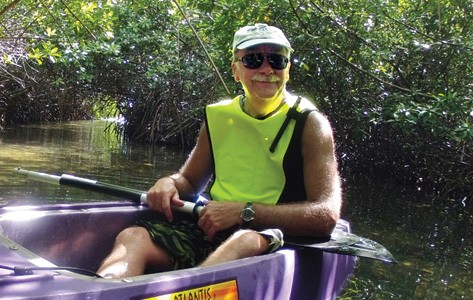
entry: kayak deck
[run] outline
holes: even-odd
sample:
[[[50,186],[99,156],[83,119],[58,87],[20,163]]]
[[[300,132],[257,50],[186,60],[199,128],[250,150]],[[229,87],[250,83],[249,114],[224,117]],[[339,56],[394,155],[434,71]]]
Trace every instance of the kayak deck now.
[[[112,248],[116,235],[139,218],[160,218],[158,214],[145,207],[126,202],[94,202],[79,204],[58,204],[38,206],[14,206],[0,208],[0,265],[8,268],[0,268],[0,296],[16,298],[70,299],[97,298],[129,299],[134,298],[173,299],[218,299],[225,295],[231,299],[334,299],[354,271],[355,257],[296,247],[283,249],[271,254],[248,258],[204,268],[199,267],[169,272],[142,275],[121,280],[112,280],[77,274],[70,271],[52,269],[59,266],[77,268],[94,271]],[[342,219],[337,226],[345,231],[350,231],[349,224]],[[22,272],[22,268],[45,268]],[[13,267],[17,267],[17,272],[26,274],[16,276]]]

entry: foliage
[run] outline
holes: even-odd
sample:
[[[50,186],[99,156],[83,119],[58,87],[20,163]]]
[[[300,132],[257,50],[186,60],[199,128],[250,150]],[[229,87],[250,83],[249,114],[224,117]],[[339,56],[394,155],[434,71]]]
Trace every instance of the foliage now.
[[[471,1],[445,0],[352,0],[228,1],[197,0],[193,1],[61,0],[12,0],[0,6],[0,34],[2,54],[0,58],[0,120],[3,125],[32,121],[61,120],[88,117],[101,105],[125,117],[124,133],[131,139],[152,143],[170,143],[190,147],[202,120],[202,108],[208,103],[243,92],[233,80],[230,67],[232,35],[236,29],[249,23],[263,22],[281,27],[292,42],[293,48],[290,90],[310,97],[331,120],[335,129],[343,174],[360,175],[368,172],[390,176],[400,181],[413,184],[419,189],[459,198],[473,198],[473,124],[473,66],[471,59],[473,48],[473,6]]]

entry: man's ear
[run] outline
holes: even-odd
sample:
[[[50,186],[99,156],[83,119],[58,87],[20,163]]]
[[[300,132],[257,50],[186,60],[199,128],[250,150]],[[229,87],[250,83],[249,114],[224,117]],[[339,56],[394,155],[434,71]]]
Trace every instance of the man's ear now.
[[[239,77],[237,66],[235,62],[232,62],[232,70],[234,78],[234,79],[236,82],[240,82],[240,75]]]
[[[289,81],[290,77],[290,72],[287,72],[286,78],[286,82]],[[289,61],[287,68],[289,68],[290,71],[291,64]]]

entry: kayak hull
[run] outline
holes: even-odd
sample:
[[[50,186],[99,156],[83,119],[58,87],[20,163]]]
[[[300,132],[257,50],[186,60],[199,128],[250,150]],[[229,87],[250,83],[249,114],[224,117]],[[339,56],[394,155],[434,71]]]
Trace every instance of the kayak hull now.
[[[7,268],[0,268],[0,295],[7,298],[26,299],[183,299],[232,299],[335,299],[352,273],[356,261],[355,257],[325,252],[319,250],[297,247],[281,249],[274,253],[239,260],[205,268],[198,267],[176,271],[142,275],[121,280],[110,280],[79,274],[66,270],[57,270],[57,267],[71,267],[94,271],[112,248],[114,239],[119,232],[140,218],[161,218],[158,214],[145,207],[126,202],[93,202],[80,204],[62,204],[35,206],[18,206],[4,207],[0,209],[0,265]],[[348,222],[341,220],[337,226],[345,231],[351,231]],[[21,268],[37,268],[24,273]],[[8,268],[17,267],[16,271]]]

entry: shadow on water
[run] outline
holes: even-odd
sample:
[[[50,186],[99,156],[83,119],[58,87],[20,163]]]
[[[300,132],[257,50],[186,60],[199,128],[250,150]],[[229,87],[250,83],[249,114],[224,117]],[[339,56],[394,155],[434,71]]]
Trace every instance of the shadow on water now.
[[[354,232],[383,244],[399,261],[399,265],[388,265],[375,261],[360,258],[353,278],[339,299],[473,299],[473,249],[471,201],[448,199],[437,200],[427,199],[419,192],[414,193],[401,186],[386,183],[360,182],[346,182],[343,217],[351,222]],[[138,189],[147,190],[159,177],[171,174],[178,170],[187,157],[188,152],[164,147],[150,147],[127,143],[110,132],[104,131],[109,123],[102,121],[83,121],[67,123],[23,126],[0,131],[0,205],[19,205],[55,202],[94,201],[110,200],[110,197],[90,192],[29,181],[11,172],[16,167],[58,175],[66,173]]]

